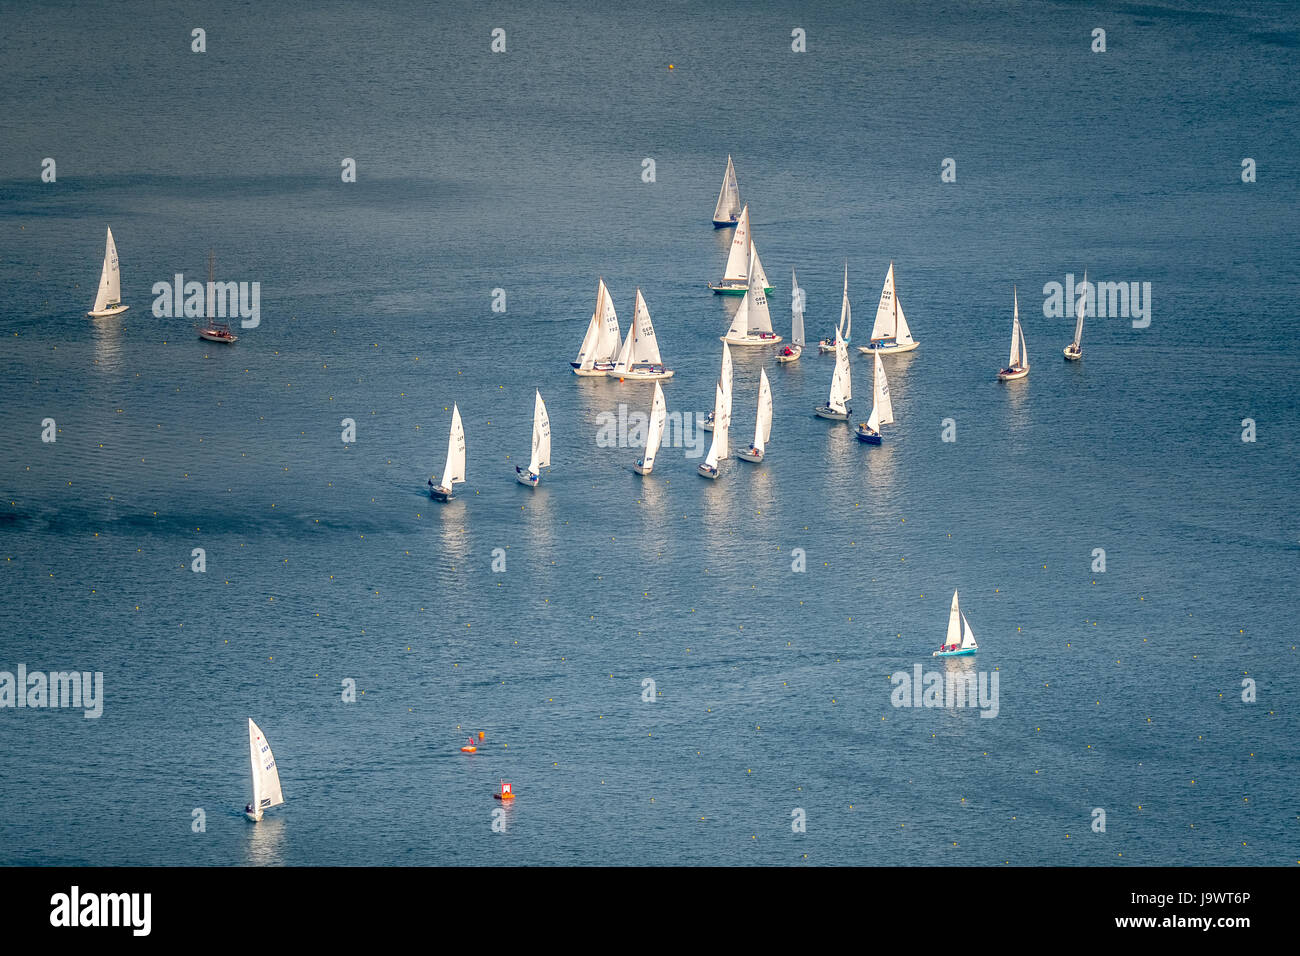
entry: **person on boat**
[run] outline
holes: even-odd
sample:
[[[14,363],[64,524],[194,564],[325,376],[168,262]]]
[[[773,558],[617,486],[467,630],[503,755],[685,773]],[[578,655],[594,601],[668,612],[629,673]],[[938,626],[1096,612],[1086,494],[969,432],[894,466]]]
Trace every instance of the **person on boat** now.
[[[245,811],[247,814],[251,814],[255,813],[254,809],[251,803],[246,804]]]

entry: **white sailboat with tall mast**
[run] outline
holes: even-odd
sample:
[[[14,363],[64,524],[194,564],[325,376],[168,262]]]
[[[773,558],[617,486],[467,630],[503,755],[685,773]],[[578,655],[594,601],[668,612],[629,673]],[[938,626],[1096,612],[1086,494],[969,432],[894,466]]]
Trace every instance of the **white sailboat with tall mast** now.
[[[231,331],[229,324],[217,322],[215,314],[215,302],[216,296],[214,274],[214,252],[210,249],[209,258],[209,276],[206,299],[207,303],[206,310],[208,312],[206,326],[195,326],[199,337],[205,340],[226,344],[233,344],[239,337]]]
[[[727,408],[730,412],[733,383],[733,361],[728,344],[724,339],[720,370],[719,383],[722,387]],[[713,431],[715,420],[715,411],[710,411],[701,425],[704,430]]]
[[[577,357],[571,364],[574,374],[580,376],[606,376],[614,367],[622,346],[620,327],[614,304],[605,283],[599,278],[596,304]]]
[[[815,414],[820,417],[835,421],[846,421],[852,412],[848,404],[852,396],[851,368],[849,364],[847,340],[840,338],[836,347],[836,362],[827,404],[816,407]]]
[[[440,484],[434,485],[433,478],[429,478],[430,494],[433,499],[444,502],[452,500],[454,483],[464,483],[466,470],[466,443],[462,422],[457,405],[453,404],[452,417],[446,462]]]
[[[736,175],[731,155],[729,155],[722,185],[713,215],[713,228],[722,228],[736,226],[742,207]]]
[[[819,353],[835,352],[840,341],[844,342],[847,347],[851,339],[851,327],[852,319],[851,308],[847,291],[847,260],[845,266],[841,316],[835,334],[829,339],[819,342]]]
[[[245,817],[252,822],[260,822],[263,818],[264,811],[285,802],[278,773],[278,769],[269,744],[257,724],[249,717],[248,722],[253,799],[245,808]]]
[[[105,251],[97,294],[91,310],[86,314],[91,317],[102,318],[115,316],[127,311],[130,307],[121,303],[119,260],[111,228],[107,227]]]
[[[721,383],[716,383],[715,388],[715,404],[714,409],[715,425],[711,444],[705,462],[698,466],[698,473],[705,478],[716,480],[719,474],[720,462],[728,456],[728,442],[730,419],[729,398],[724,397]]]
[[[1018,314],[1018,296],[1013,285],[1013,300],[1014,306],[1012,335],[1008,366],[999,372],[997,377],[1001,381],[1011,381],[1025,378],[1029,370],[1025,340]]]
[[[632,468],[637,474],[646,475],[651,473],[656,456],[661,444],[666,421],[666,405],[662,387],[657,380],[654,384],[654,391],[648,432],[643,455]]]
[[[747,289],[729,329],[725,336],[719,337],[726,343],[745,346],[772,345],[782,341],[782,337],[774,333],[766,295],[762,287],[764,278],[757,266],[756,250],[751,246],[749,273],[757,281]]]
[[[1088,291],[1087,274],[1085,269],[1083,284],[1081,288],[1077,310],[1076,326],[1072,342],[1064,348],[1063,352],[1065,360],[1076,361],[1081,359],[1083,353],[1081,345],[1081,341],[1087,305],[1087,295]]]
[[[895,283],[894,264],[891,260],[879,302],[875,321],[868,346],[859,346],[860,351],[866,353],[878,352],[884,354],[910,352],[920,345],[913,338],[898,297]]]
[[[722,280],[717,285],[709,284],[709,288],[716,294],[744,295],[752,284],[769,294],[773,291],[768,281],[753,241],[749,207],[745,205],[736,226]]]
[[[979,649],[974,634],[966,617],[959,607],[958,594],[955,589],[950,609],[950,615],[945,639],[939,650],[933,652],[933,657],[948,657],[974,655]]]
[[[516,478],[518,482],[530,487],[536,487],[540,481],[541,469],[551,465],[551,435],[549,417],[539,390],[536,389],[531,458],[527,471],[516,465]]]
[[[773,410],[771,388],[764,369],[761,369],[760,376],[754,441],[747,451],[737,451],[737,457],[750,462],[763,462],[766,445],[770,442]]]
[[[629,380],[661,380],[670,378],[676,373],[664,365],[649,311],[640,289],[637,288],[634,312],[631,326],[613,368],[606,373],[610,377]]]
[[[877,351],[873,357],[873,403],[871,415],[866,423],[860,423],[856,431],[857,438],[865,443],[878,445],[882,443],[881,426],[893,423],[892,402],[889,391],[881,354]]]
[[[804,290],[798,286],[795,272],[792,268],[792,282],[791,301],[792,319],[790,344],[783,348],[777,355],[777,361],[784,364],[796,361],[800,358],[805,341],[804,324],[803,317],[805,305],[804,298]]]

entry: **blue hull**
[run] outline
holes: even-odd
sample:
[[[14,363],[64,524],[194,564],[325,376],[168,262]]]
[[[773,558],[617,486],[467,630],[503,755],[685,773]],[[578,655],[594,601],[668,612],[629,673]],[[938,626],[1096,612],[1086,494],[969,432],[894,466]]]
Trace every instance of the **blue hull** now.
[[[873,445],[882,445],[882,436],[878,434],[874,435],[870,435],[857,431],[855,434],[858,440],[861,442]]]
[[[972,648],[970,649],[961,649],[954,651],[943,652],[939,651],[933,652],[933,656],[938,657],[947,657],[966,656],[973,655],[977,652],[978,648]]]

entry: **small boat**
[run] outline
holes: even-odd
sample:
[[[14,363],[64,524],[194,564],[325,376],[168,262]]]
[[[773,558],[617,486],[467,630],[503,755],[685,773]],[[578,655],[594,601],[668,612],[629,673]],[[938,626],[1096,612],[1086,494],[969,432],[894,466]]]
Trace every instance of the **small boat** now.
[[[777,358],[778,363],[788,363],[796,361],[800,358],[805,342],[803,316],[804,309],[803,290],[797,286],[797,276],[792,268],[792,288],[791,297],[792,319],[790,344],[785,347],[778,353]]]
[[[851,326],[852,320],[851,309],[847,292],[847,260],[845,268],[841,316],[835,334],[829,339],[819,342],[819,353],[835,352],[841,340],[847,346],[851,340]]]
[[[895,286],[894,265],[891,261],[879,302],[875,321],[868,346],[859,346],[860,351],[869,354],[873,352],[888,354],[908,352],[917,348],[919,343],[914,341],[898,298]]]
[[[613,368],[605,373],[610,377],[629,380],[664,380],[672,377],[676,373],[664,365],[647,305],[639,288],[636,293],[634,313],[630,329]]]
[[[782,337],[774,333],[766,296],[762,288],[761,276],[756,265],[756,252],[751,247],[750,274],[757,277],[756,284],[746,290],[728,331],[721,339],[726,343],[745,346],[773,345],[782,341]]]
[[[506,801],[514,800],[515,796],[511,784],[502,780],[500,783],[500,791],[492,796],[496,799]]]
[[[728,456],[728,436],[730,419],[729,400],[724,394],[721,382],[715,384],[715,404],[714,408],[715,424],[711,446],[704,462],[698,466],[698,473],[703,477],[716,480],[719,475],[720,462]]]
[[[1088,288],[1085,268],[1084,278],[1077,308],[1077,316],[1074,337],[1071,343],[1064,348],[1063,352],[1065,360],[1076,361],[1082,358],[1081,340],[1087,305],[1087,292]]]
[[[998,373],[997,378],[1001,381],[1010,381],[1026,378],[1030,367],[1028,362],[1024,336],[1018,316],[1018,297],[1013,286],[1013,298],[1014,306],[1012,338],[1009,357],[1009,365]]]
[[[713,216],[713,225],[715,229],[720,228],[733,227],[737,225],[742,208],[737,180],[731,155],[729,155],[722,185]]]
[[[228,324],[215,322],[215,317],[208,315],[206,326],[196,326],[196,330],[200,338],[210,341],[228,344],[232,344],[237,340],[238,336],[232,332]],[[209,259],[208,310],[212,310],[214,274],[214,256],[211,250]]]
[[[466,744],[460,747],[462,753],[472,754],[477,752],[477,746],[472,734],[467,740]]]
[[[540,473],[542,468],[550,466],[551,438],[549,418],[539,390],[536,389],[531,458],[527,471],[516,465],[516,478],[519,483],[531,487],[536,487],[540,481]]]
[[[119,262],[114,240],[111,232],[111,228],[107,228],[105,252],[97,295],[91,310],[86,314],[91,317],[100,318],[111,317],[127,311],[130,307],[120,302],[120,281]]]
[[[709,288],[716,294],[744,295],[752,285],[761,288],[768,295],[774,290],[769,284],[753,241],[748,206],[742,209],[733,238],[722,280],[717,285],[709,284]]]
[[[978,649],[975,637],[967,619],[959,607],[957,591],[955,589],[952,601],[946,637],[944,643],[939,650],[933,652],[932,657],[948,657],[974,655]]]
[[[434,486],[432,478],[429,479],[430,493],[434,500],[445,502],[452,499],[454,484],[465,482],[466,456],[466,445],[464,432],[458,406],[454,403],[446,463],[440,484]]]
[[[893,423],[892,402],[880,352],[876,352],[874,356],[873,385],[873,403],[871,415],[866,423],[859,423],[855,436],[862,442],[877,445],[882,444],[881,426]]]
[[[596,305],[577,357],[571,364],[574,374],[580,376],[605,376],[614,369],[616,360],[622,348],[621,331],[613,302],[602,277],[598,282]]]
[[[269,744],[255,722],[249,717],[248,722],[253,798],[252,802],[245,807],[245,817],[252,822],[260,822],[263,818],[264,810],[285,803],[278,773],[278,769]]]
[[[848,403],[852,396],[851,368],[849,363],[848,350],[849,335],[847,330],[851,320],[851,311],[847,294],[847,265],[846,263],[845,280],[840,327],[837,331],[835,348],[836,362],[827,404],[816,408],[814,414],[826,419],[836,421],[847,421],[851,413]]]
[[[770,385],[764,368],[760,372],[760,378],[755,433],[754,441],[747,451],[737,451],[737,458],[756,463],[764,461],[766,443],[770,442],[772,419],[772,397]]]
[[[651,473],[656,455],[662,441],[666,420],[666,404],[661,384],[655,381],[651,413],[645,449],[643,455],[632,468],[639,475],[647,475]]]

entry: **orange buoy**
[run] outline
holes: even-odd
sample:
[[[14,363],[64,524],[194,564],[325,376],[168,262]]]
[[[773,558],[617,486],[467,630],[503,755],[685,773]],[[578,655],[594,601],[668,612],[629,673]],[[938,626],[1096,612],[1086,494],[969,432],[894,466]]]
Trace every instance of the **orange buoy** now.
[[[485,738],[485,734],[482,730],[478,732],[478,737],[479,741],[483,741]]]
[[[515,794],[513,793],[511,784],[503,781],[500,782],[501,789],[499,793],[493,794],[497,800],[508,801],[515,798]]]
[[[476,753],[477,748],[471,735],[467,740],[465,745],[463,745],[460,749],[462,753]]]

